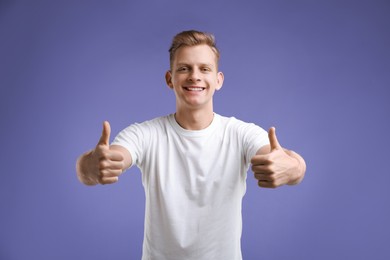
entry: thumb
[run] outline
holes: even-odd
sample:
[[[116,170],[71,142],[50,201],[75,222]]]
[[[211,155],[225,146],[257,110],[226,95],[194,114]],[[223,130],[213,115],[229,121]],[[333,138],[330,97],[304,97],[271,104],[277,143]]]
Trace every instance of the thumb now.
[[[269,130],[268,135],[270,143],[271,151],[278,149],[282,148],[281,147],[281,145],[280,145],[276,136],[276,131],[275,127],[271,127]]]
[[[103,129],[101,137],[98,144],[101,145],[109,145],[111,129],[110,125],[108,121],[104,121],[103,125]]]

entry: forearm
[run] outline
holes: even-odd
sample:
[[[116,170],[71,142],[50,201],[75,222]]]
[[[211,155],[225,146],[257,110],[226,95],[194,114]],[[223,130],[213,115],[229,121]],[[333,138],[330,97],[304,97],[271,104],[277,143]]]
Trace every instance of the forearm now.
[[[287,154],[297,160],[298,164],[297,163],[297,168],[294,170],[293,177],[289,183],[286,184],[290,185],[295,185],[300,183],[303,179],[305,175],[306,169],[306,164],[304,159],[297,153],[291,150],[284,149]]]

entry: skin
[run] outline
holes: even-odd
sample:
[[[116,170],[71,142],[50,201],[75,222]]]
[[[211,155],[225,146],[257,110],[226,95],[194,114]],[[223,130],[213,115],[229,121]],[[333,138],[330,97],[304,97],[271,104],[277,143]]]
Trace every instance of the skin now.
[[[215,55],[208,45],[198,45],[189,47],[182,47],[177,50],[173,60],[171,70],[167,71],[165,77],[168,87],[174,91],[176,98],[176,109],[175,118],[179,125],[188,130],[201,130],[210,125],[214,117],[213,106],[213,96],[216,91],[220,90],[223,84],[224,77],[223,73],[218,71],[218,66]],[[254,176],[259,186],[267,188],[275,188],[286,184],[293,185],[302,181],[306,168],[305,160],[298,154],[282,147],[278,141],[274,126],[269,131],[270,144],[261,148],[251,160]],[[76,164],[77,174],[80,181],[86,185],[109,184],[117,182],[120,176],[133,162],[130,154],[124,147],[109,144],[111,129],[107,120],[103,125],[103,131],[100,139],[95,148],[79,157]]]
[[[213,111],[213,94],[222,87],[224,77],[223,73],[217,71],[217,64],[215,60],[215,55],[208,45],[201,45],[192,47],[182,47],[178,49],[173,60],[172,69],[166,73],[166,81],[168,86],[175,92],[176,100],[176,112],[175,117],[177,121],[183,128],[191,130],[198,130],[206,128],[212,122],[214,114]],[[191,88],[201,88],[201,91],[195,90],[191,91]]]

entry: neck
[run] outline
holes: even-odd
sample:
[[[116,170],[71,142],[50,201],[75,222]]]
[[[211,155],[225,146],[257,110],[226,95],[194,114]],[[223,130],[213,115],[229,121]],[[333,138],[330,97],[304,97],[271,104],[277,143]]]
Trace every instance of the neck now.
[[[214,117],[214,113],[212,109],[207,111],[199,110],[177,110],[176,115],[175,113],[175,118],[178,124],[183,128],[189,130],[201,130],[207,128],[212,122]]]

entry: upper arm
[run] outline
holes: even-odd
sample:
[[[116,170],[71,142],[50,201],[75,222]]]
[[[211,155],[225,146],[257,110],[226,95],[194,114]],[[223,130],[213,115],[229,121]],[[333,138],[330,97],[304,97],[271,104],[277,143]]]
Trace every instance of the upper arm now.
[[[256,155],[262,155],[270,153],[270,146],[271,145],[267,144],[261,147],[261,148],[257,150]]]
[[[111,144],[110,149],[117,151],[121,153],[124,159],[124,169],[128,169],[132,164],[132,157],[130,153],[127,149],[120,145],[112,145]]]

